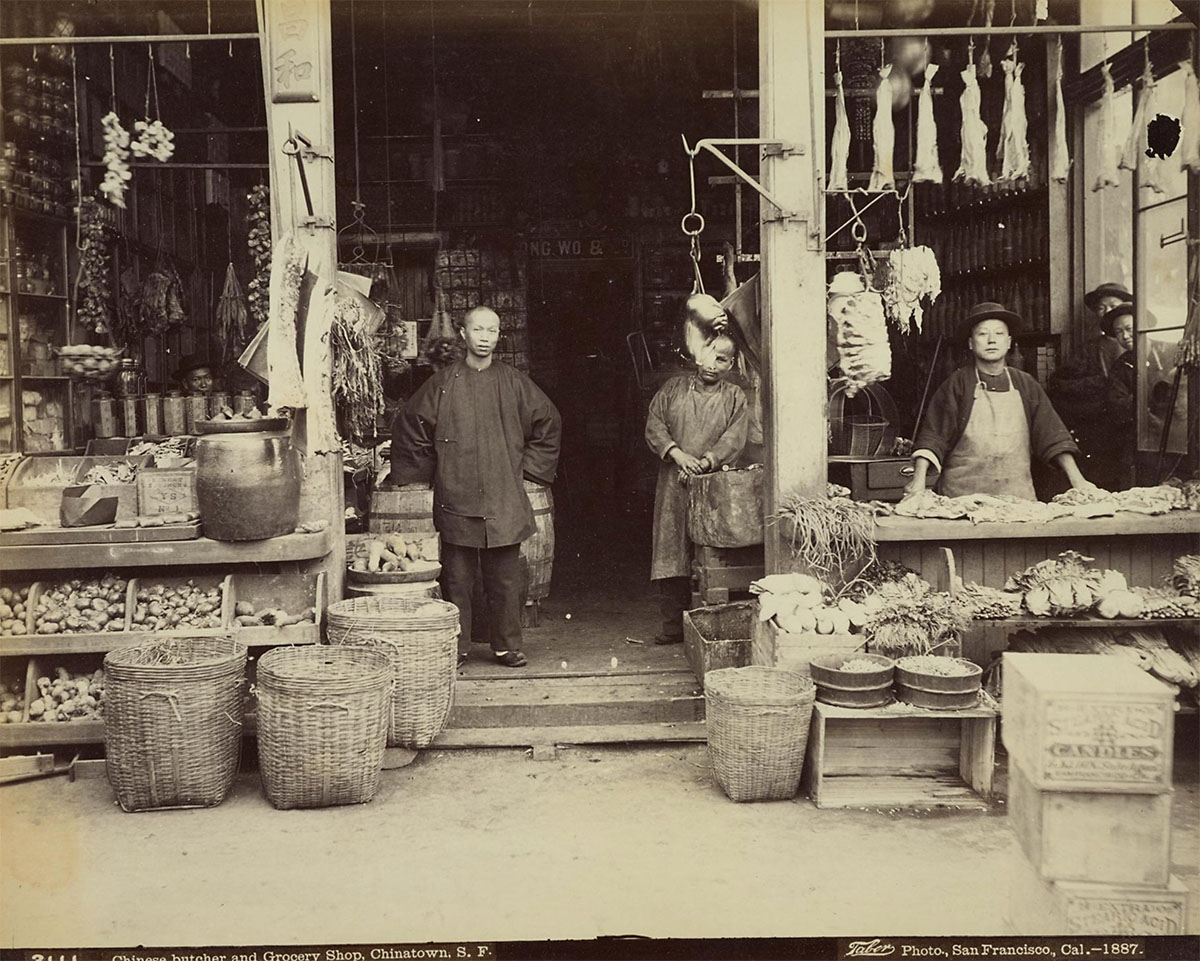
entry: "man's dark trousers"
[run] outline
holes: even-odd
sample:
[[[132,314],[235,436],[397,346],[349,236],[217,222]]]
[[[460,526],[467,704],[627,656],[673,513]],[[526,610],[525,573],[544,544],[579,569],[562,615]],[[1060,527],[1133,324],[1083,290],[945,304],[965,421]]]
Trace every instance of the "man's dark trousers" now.
[[[488,609],[477,614],[489,620],[491,649],[495,651],[521,650],[521,596],[524,577],[519,544],[490,548],[475,548],[443,543],[441,584],[444,598],[458,607],[460,616],[459,653],[466,653],[470,650],[476,578],[481,576]]]

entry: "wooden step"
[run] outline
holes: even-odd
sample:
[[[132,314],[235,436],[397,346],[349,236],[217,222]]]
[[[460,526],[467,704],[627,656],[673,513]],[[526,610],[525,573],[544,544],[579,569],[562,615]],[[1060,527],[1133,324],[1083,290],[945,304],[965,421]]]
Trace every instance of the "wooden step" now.
[[[692,742],[706,740],[707,730],[704,721],[681,721],[661,723],[624,723],[601,725],[585,725],[472,728],[446,728],[435,739],[431,748],[508,747],[537,747],[547,745],[575,745],[617,743]]]

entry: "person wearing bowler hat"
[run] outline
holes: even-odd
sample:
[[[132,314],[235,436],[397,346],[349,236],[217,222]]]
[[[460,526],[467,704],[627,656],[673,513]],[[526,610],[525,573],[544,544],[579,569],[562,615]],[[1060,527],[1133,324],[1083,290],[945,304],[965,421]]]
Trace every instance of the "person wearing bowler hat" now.
[[[1112,370],[1114,362],[1127,350],[1120,345],[1116,336],[1110,332],[1106,318],[1109,313],[1118,307],[1129,307],[1133,301],[1133,295],[1128,289],[1119,283],[1110,282],[1102,284],[1084,296],[1085,305],[1099,318],[1101,334],[1093,343],[1094,357],[1089,359],[1088,366],[1094,369],[1097,365],[1102,376],[1108,377]]]
[[[1006,364],[1013,333],[1020,328],[1021,318],[1000,304],[986,301],[971,308],[960,329],[974,361],[954,372],[936,391],[914,443],[914,475],[906,489],[906,496],[925,490],[927,472],[931,465],[940,471],[939,492],[948,496],[984,493],[1036,500],[1032,476],[1033,456],[1062,469],[1073,488],[1091,488],[1074,461],[1079,449],[1035,378]]]

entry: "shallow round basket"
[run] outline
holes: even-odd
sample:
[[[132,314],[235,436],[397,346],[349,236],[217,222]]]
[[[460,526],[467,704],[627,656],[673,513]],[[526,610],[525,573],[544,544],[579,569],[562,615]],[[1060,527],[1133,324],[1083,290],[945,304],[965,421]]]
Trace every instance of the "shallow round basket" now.
[[[938,710],[960,710],[972,708],[978,703],[982,680],[982,668],[968,660],[960,658],[944,658],[965,666],[969,669],[967,674],[949,676],[930,673],[905,666],[906,658],[900,658],[896,664],[895,688],[898,699],[915,706]]]
[[[814,659],[810,664],[811,676],[816,685],[816,699],[823,703],[850,708],[866,708],[882,706],[891,701],[895,667],[895,662],[887,656],[856,652],[828,655]],[[839,668],[850,660],[868,660],[878,665],[878,669],[873,671],[844,671]]]
[[[278,809],[307,808],[370,802],[377,790],[387,732],[387,707],[391,691],[390,667],[385,656],[366,648],[317,646],[274,648],[259,659],[257,675],[257,738],[260,771],[267,799]]]
[[[288,429],[289,423],[287,417],[264,417],[251,420],[237,419],[228,421],[198,420],[194,423],[196,434],[241,433],[248,433],[270,431],[283,431]]]
[[[704,679],[709,754],[718,782],[728,797],[735,802],[791,799],[799,787],[815,693],[812,679],[785,669],[759,666],[711,670]]]
[[[357,571],[352,568],[347,568],[347,578],[350,582],[365,584],[401,584],[434,581],[440,576],[442,569],[441,564],[434,564],[434,566],[419,570],[384,572]]]
[[[107,774],[121,808],[127,812],[217,806],[228,794],[238,770],[243,729],[243,692],[247,647],[230,636],[177,638],[111,651],[104,657],[105,685],[104,731]]]
[[[388,744],[413,749],[427,748],[444,726],[452,706],[457,668],[457,641],[460,631],[458,608],[451,603],[422,596],[375,594],[352,598],[329,605],[326,614],[328,644],[366,646],[384,653],[391,662],[394,685],[391,703]]]

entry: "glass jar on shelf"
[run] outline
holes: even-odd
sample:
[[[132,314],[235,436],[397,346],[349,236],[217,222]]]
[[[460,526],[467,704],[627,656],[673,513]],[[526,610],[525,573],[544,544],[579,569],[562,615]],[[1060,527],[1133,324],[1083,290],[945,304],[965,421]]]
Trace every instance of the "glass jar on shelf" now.
[[[185,399],[180,391],[173,390],[168,392],[162,403],[162,433],[173,436],[186,434],[186,406]]]

